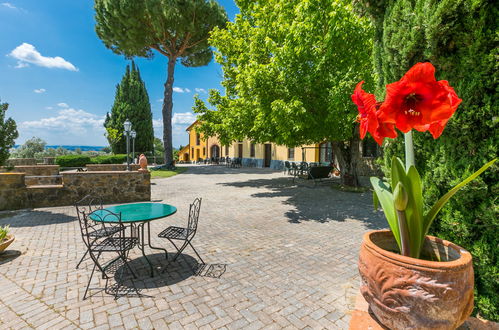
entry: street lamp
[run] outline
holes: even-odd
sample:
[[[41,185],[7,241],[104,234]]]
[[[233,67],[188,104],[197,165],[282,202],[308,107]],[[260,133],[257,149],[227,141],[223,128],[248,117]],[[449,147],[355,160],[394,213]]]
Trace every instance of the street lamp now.
[[[126,121],[124,123],[124,132],[126,136],[126,144],[127,162],[127,171],[130,171],[130,165],[129,152],[130,147],[129,144],[131,129],[132,125],[130,121],[127,118]]]
[[[136,164],[135,157],[135,139],[137,135],[136,131],[132,130],[131,132],[132,142],[132,154],[133,164]]]

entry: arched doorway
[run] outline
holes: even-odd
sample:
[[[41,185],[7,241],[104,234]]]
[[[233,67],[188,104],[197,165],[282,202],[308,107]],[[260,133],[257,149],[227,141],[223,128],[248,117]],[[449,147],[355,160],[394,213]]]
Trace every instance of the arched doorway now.
[[[211,157],[215,158],[219,158],[220,156],[220,147],[217,145],[212,145],[210,149]]]

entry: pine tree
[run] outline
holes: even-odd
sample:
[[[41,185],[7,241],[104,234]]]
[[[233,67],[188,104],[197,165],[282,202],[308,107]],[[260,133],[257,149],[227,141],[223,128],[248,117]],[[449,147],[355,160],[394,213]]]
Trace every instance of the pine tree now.
[[[3,165],[5,161],[9,158],[9,150],[14,146],[14,142],[18,135],[17,127],[15,121],[11,118],[5,119],[6,112],[8,109],[9,103],[0,103],[0,165]]]
[[[132,124],[132,129],[136,131],[137,135],[135,142],[135,153],[152,152],[154,135],[153,129],[151,108],[147,91],[144,83],[140,76],[140,71],[132,60],[131,69],[129,64],[126,68],[126,71],[121,81],[116,88],[115,100],[110,114],[108,113],[105,120],[104,125],[106,129],[106,135],[113,153],[126,153],[126,137],[123,132],[124,130],[123,124],[128,118]]]

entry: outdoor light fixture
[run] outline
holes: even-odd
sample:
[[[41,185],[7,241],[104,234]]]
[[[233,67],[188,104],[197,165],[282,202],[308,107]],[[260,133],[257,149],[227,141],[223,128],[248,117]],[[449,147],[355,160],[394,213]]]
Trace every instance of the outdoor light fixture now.
[[[126,120],[123,125],[124,125],[124,131],[126,138],[126,145],[127,163],[127,171],[130,171],[130,161],[129,156],[130,150],[130,135],[132,126],[131,122],[127,119]]]
[[[137,135],[136,131],[132,130],[131,132],[132,142],[132,154],[133,164],[136,164],[135,155],[135,139]]]

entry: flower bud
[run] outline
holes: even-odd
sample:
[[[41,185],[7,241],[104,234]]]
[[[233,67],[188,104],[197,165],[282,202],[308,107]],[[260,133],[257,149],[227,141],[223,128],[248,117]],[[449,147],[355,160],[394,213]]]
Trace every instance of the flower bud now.
[[[406,209],[408,202],[408,195],[404,186],[401,182],[398,182],[394,190],[393,194],[394,198],[394,202],[395,208],[399,211],[403,211]]]

